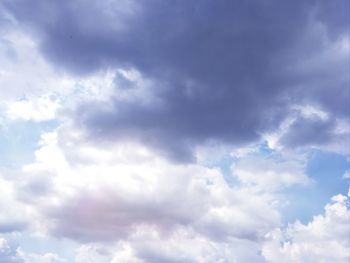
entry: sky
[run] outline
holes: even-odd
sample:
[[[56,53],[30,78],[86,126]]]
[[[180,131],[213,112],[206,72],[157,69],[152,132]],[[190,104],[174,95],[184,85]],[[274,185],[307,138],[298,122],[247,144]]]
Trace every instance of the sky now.
[[[339,263],[349,263],[350,257],[350,8],[348,0],[299,0],[291,1],[269,0],[150,0],[146,1],[128,0],[0,0],[0,263]]]

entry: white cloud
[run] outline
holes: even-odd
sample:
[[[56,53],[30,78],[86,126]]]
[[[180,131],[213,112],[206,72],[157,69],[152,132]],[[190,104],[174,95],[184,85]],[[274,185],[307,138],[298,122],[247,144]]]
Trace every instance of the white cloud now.
[[[163,236],[153,228],[142,227],[136,231],[125,246],[128,251],[133,251],[134,255],[144,262],[199,262],[203,263],[220,262],[262,262],[257,253],[258,249],[257,242],[248,240],[232,239],[226,242],[218,242],[211,239],[204,235],[201,235],[187,228],[180,228],[169,236]]]
[[[140,226],[128,239],[120,241],[111,245],[93,243],[81,246],[76,257],[77,262],[86,263],[94,262],[103,263],[136,263],[159,262],[166,263],[175,262],[198,263],[226,262],[257,263],[263,263],[264,259],[258,254],[259,246],[257,242],[246,240],[231,240],[227,242],[216,242],[205,236],[199,234],[187,227],[178,229],[169,235],[164,235],[155,228],[147,226]]]
[[[0,214],[0,233],[3,232],[3,233],[15,231],[20,231],[26,228],[31,217],[31,209],[27,206],[16,200],[15,185],[11,181],[3,179],[0,173],[0,211],[2,211]]]
[[[305,225],[298,222],[290,225],[285,229],[276,229],[267,235],[268,240],[265,244],[262,251],[263,255],[269,263],[312,263],[316,262],[321,263],[335,262],[340,263],[347,263],[350,259],[350,240],[349,236],[350,230],[350,221],[349,198],[342,195],[337,195],[332,198],[332,203],[325,205],[325,214],[321,215],[315,216],[312,221]]]
[[[259,194],[248,188],[230,188],[218,170],[195,164],[188,165],[171,163],[157,156],[149,149],[141,145],[129,142],[105,145],[96,145],[89,142],[79,130],[63,125],[54,132],[43,135],[40,147],[36,152],[36,161],[24,167],[20,187],[20,198],[40,214],[40,225],[36,231],[43,231],[50,235],[70,238],[86,243],[106,242],[112,244],[116,242],[126,242],[135,255],[124,247],[118,255],[114,255],[114,262],[123,262],[121,258],[136,257],[135,262],[144,258],[141,254],[173,258],[183,253],[194,262],[212,262],[238,256],[246,245],[256,252],[252,254],[257,255],[260,241],[268,231],[280,225],[280,217],[275,204],[275,196],[270,194]],[[100,257],[93,247],[82,246],[81,251],[88,250],[93,254],[90,261]],[[156,251],[158,241],[165,244],[161,251]],[[83,256],[84,252],[79,252],[77,257],[78,261],[84,262]],[[196,244],[197,248],[190,248],[191,243]],[[153,246],[143,248],[147,243]]]
[[[97,263],[95,262],[102,263],[109,263],[111,262],[111,258],[110,251],[107,250],[106,246],[98,245],[99,244],[88,243],[90,244],[85,244],[79,247],[75,258],[75,262],[80,263]]]
[[[13,119],[19,119],[36,121],[37,122],[50,120],[55,119],[56,115],[56,111],[60,108],[60,102],[56,99],[52,99],[48,96],[42,96],[40,97],[31,99],[27,99],[19,100],[8,105],[8,109],[6,113],[8,118]]]
[[[2,88],[0,92],[0,101],[4,101],[13,100],[22,97],[29,96],[33,97],[57,91],[64,92],[68,87],[62,84],[65,78],[63,74],[56,71],[43,59],[38,50],[38,44],[29,35],[24,33],[15,25],[11,25],[11,28],[3,31],[0,40],[0,54],[1,58],[0,65],[0,85]]]
[[[325,112],[320,109],[310,105],[294,105],[290,108],[293,110],[299,111],[301,115],[306,118],[311,118],[315,117],[325,120],[329,119],[329,113]]]
[[[249,154],[238,160],[231,168],[233,176],[243,185],[252,187],[257,190],[263,190],[268,192],[282,190],[283,188],[295,185],[308,185],[311,181],[305,173],[305,165],[306,161],[302,157],[296,158],[290,155],[285,156],[276,154]]]
[[[58,137],[58,141],[50,141],[35,154],[40,162],[25,167],[25,171],[35,177],[42,173],[51,174],[55,189],[46,198],[47,202],[44,206],[46,213],[55,213],[55,230],[57,234],[71,236],[84,239],[111,239],[125,236],[130,233],[135,225],[147,223],[169,230],[179,224],[183,225],[190,224],[200,232],[216,232],[212,228],[233,229],[216,233],[216,238],[225,238],[230,235],[234,235],[240,238],[253,238],[265,231],[272,225],[278,224],[279,219],[278,215],[269,204],[269,198],[256,198],[248,191],[234,190],[229,187],[216,169],[210,169],[195,165],[175,165],[157,157],[153,153],[139,145],[125,143],[111,146],[109,149],[97,147],[84,142],[76,146],[77,141],[72,142],[73,147],[69,148],[69,155],[75,156],[75,163],[71,164],[65,161],[64,157],[66,153],[59,144],[62,138]],[[256,222],[248,219],[261,210],[270,211],[268,217],[261,217],[262,220]],[[65,136],[64,142],[70,144]],[[108,155],[107,150],[115,154]],[[59,199],[58,205],[54,201]],[[50,205],[49,200],[53,201]]]
[[[36,254],[27,254],[21,251],[19,252],[25,263],[67,263],[67,261],[66,260],[61,258],[57,255],[52,253],[47,253],[42,255]]]

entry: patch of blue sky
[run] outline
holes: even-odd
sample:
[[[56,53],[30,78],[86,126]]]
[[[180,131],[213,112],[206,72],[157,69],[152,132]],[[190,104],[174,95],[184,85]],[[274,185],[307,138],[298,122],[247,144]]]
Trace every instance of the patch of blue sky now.
[[[38,254],[52,253],[52,252],[56,253],[61,257],[65,259],[69,262],[73,262],[74,258],[75,258],[76,252],[79,246],[79,244],[71,240],[63,238],[59,239],[50,237],[42,238],[36,238],[32,236],[28,236],[27,238],[22,238],[20,244],[21,248],[25,251]]]
[[[232,168],[231,168],[234,161],[234,158],[228,155],[227,155],[215,164],[214,167],[219,167],[220,171],[228,185],[233,186],[238,184],[238,182],[236,178],[232,176]]]
[[[343,177],[345,172],[349,169],[349,162],[345,156],[336,153],[317,150],[307,152],[308,156],[305,171],[308,177],[312,178],[312,183],[308,185],[295,185],[282,190],[287,201],[287,205],[281,207],[282,219],[285,224],[299,220],[305,224],[315,215],[322,214],[324,210],[324,206],[328,203],[331,197],[340,193],[346,195],[349,188],[350,180]],[[240,184],[232,175],[232,166],[239,158],[231,156],[228,154],[214,162],[207,165],[209,167],[218,167],[226,181],[231,187]],[[268,147],[266,143],[262,143],[257,146],[255,151],[249,154],[271,158],[278,160],[281,156],[276,152]]]
[[[306,168],[306,173],[314,182],[308,186],[300,187],[293,187],[285,191],[285,194],[290,204],[281,211],[286,222],[292,222],[298,219],[304,223],[308,222],[314,215],[322,214],[324,210],[324,206],[328,203],[330,198],[335,195],[340,194],[346,195],[349,188],[349,181],[350,180],[343,178],[345,171],[349,169],[349,163],[346,157],[339,154],[317,150],[313,150],[310,154]]]
[[[27,254],[36,254],[43,255],[47,253],[54,253],[60,255],[58,256],[67,260],[67,262],[73,262],[76,255],[77,249],[79,248],[80,244],[71,240],[64,238],[58,238],[46,236],[42,237],[32,235],[28,232],[24,231],[25,232],[18,233],[0,234],[8,240],[13,240],[13,242],[17,244],[20,248],[23,251]]]
[[[57,120],[53,120],[42,122],[37,122],[17,120],[15,121],[9,121],[4,125],[0,127],[0,167],[9,168],[18,168],[22,165],[30,162],[34,160],[34,153],[38,146],[41,134],[45,132],[49,132],[59,125],[59,123]]]
[[[232,187],[239,184],[238,180],[234,177],[232,175],[232,165],[240,158],[235,156],[228,153],[225,155],[221,157],[223,158],[219,158],[215,159],[215,158],[209,162],[204,164],[206,166],[210,168],[219,168],[219,169],[225,180],[228,184]],[[267,142],[263,142],[257,145],[256,144],[256,148],[252,154],[263,156],[272,156],[276,157],[276,155],[272,155],[276,152],[275,151],[268,147]]]

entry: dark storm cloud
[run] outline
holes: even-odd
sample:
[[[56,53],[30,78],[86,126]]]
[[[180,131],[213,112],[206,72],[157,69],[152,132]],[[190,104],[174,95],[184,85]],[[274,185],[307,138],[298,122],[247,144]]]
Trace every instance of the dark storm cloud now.
[[[101,104],[88,103],[78,108],[75,118],[91,135],[99,140],[130,139],[145,142],[168,157],[182,161],[193,160],[192,147],[209,140],[240,144],[259,139],[260,133],[275,129],[288,113],[289,103],[309,103],[343,116],[348,116],[348,107],[343,105],[349,100],[348,89],[349,79],[343,68],[349,65],[344,59],[332,69],[326,68],[327,60],[315,61],[324,67],[305,67],[303,59],[311,58],[315,60],[328,46],[321,41],[325,36],[313,31],[312,23],[323,23],[327,36],[332,40],[337,39],[348,30],[347,1],[273,1],[269,0],[263,1],[166,1],[162,0],[138,1],[16,1],[6,1],[6,7],[38,37],[43,53],[55,65],[76,74],[89,74],[98,69],[115,67],[134,68],[153,83],[156,96],[161,101],[161,105],[130,102],[116,100],[110,110],[103,110]],[[119,83],[126,80],[116,78]]]

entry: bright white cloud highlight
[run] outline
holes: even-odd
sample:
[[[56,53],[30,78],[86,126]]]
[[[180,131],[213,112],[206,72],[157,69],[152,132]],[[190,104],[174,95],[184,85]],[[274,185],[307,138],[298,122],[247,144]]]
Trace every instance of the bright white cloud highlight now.
[[[52,99],[48,96],[41,96],[41,97],[30,99],[24,99],[8,104],[7,117],[11,119],[16,119],[31,120],[37,122],[50,120],[55,119],[56,115],[56,111],[60,108],[60,102],[56,99]]]
[[[316,262],[321,263],[335,262],[340,263],[347,263],[350,259],[350,221],[349,198],[343,195],[337,195],[332,198],[332,202],[326,205],[324,215],[315,216],[312,221],[305,225],[299,222],[290,225],[285,229],[276,229],[267,235],[268,240],[263,248],[262,253],[269,263],[312,263]]]

